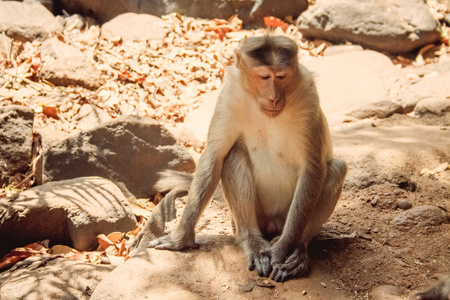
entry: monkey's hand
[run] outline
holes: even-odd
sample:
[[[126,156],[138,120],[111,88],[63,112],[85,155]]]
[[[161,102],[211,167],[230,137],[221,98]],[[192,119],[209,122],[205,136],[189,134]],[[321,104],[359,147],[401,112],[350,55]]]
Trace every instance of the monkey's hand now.
[[[195,234],[188,234],[176,231],[172,233],[154,240],[149,243],[149,247],[152,248],[164,250],[176,250],[176,251],[188,249],[198,248],[199,246],[195,241]]]
[[[264,277],[268,277],[272,269],[270,262],[271,248],[270,244],[259,235],[249,235],[247,239],[242,242],[241,244],[248,258],[248,266],[250,271],[256,269],[258,275]]]
[[[278,282],[282,282],[290,278],[303,275],[308,272],[308,264],[309,260],[308,255],[306,248],[303,244],[298,247],[295,247],[293,251],[291,249],[293,248],[283,243],[280,238],[273,246],[271,254],[272,258],[271,262],[272,268],[271,278]]]

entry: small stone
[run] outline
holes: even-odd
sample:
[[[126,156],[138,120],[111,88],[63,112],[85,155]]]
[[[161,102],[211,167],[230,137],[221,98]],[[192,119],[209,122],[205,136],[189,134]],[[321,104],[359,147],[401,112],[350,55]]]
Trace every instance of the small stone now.
[[[302,292],[302,295],[306,295],[307,293],[306,289],[305,291],[304,289]]]
[[[398,200],[397,198],[397,203],[396,207],[400,208],[401,209],[406,210],[412,208],[412,204],[406,199],[399,198]]]
[[[321,284],[323,287],[324,288],[328,287],[327,286],[324,282],[321,282]]]
[[[261,278],[257,280],[256,283],[258,286],[263,287],[271,288],[275,287],[276,282],[270,279],[264,278],[265,279]]]
[[[372,206],[376,206],[378,202],[379,198],[379,196],[376,196],[372,199],[371,204]]]
[[[239,288],[238,288],[240,292],[251,292],[256,284],[257,283],[253,280],[250,280],[249,282],[243,285],[239,286]]]

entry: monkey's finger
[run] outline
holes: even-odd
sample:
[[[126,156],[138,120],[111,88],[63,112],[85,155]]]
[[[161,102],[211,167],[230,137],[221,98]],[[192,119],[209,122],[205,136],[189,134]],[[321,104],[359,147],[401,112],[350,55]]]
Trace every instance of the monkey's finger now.
[[[255,269],[255,261],[253,257],[253,256],[249,258],[248,261],[248,268],[251,272],[252,271]]]
[[[261,255],[255,262],[256,268],[258,275],[264,277],[268,277],[270,274],[272,270],[272,267],[270,261],[270,257],[265,255]]]
[[[289,278],[289,275],[285,268],[284,269],[283,265],[278,265],[273,267],[273,270],[271,274],[271,278],[275,281],[278,282],[282,282]]]
[[[154,249],[163,250],[176,250],[173,244],[168,242],[166,243],[165,243],[158,245],[155,246]]]

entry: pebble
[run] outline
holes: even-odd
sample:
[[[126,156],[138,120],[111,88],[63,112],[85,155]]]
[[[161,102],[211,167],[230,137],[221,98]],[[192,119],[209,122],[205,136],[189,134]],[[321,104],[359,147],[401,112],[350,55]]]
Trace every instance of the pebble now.
[[[378,202],[379,198],[380,197],[376,196],[372,199],[371,204],[372,206],[376,206]]]
[[[392,221],[392,224],[399,226],[399,229],[407,230],[415,226],[421,227],[428,226],[435,226],[440,224],[450,222],[449,218],[444,210],[436,206],[428,205],[424,205],[422,206],[418,206],[402,212],[395,217]]]
[[[412,204],[408,201],[408,199],[399,198],[398,200],[397,198],[397,204],[396,206],[401,209],[404,210],[406,210],[412,208]]]

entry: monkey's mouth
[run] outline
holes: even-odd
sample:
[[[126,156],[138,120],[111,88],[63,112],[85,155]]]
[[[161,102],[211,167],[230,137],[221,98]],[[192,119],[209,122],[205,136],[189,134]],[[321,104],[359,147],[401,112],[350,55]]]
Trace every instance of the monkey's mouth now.
[[[277,115],[281,113],[282,109],[269,109],[262,107],[262,109],[263,113],[267,115],[270,118],[276,117]]]

